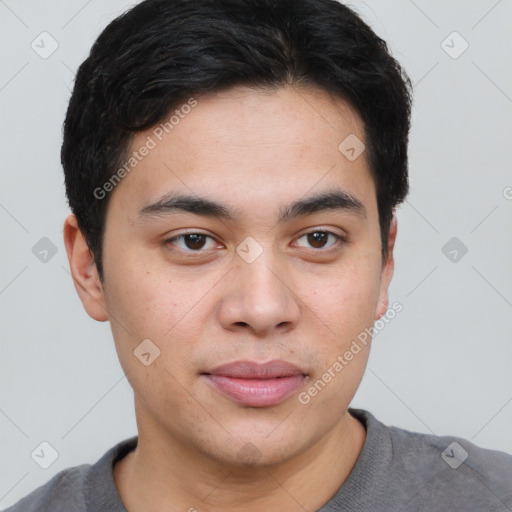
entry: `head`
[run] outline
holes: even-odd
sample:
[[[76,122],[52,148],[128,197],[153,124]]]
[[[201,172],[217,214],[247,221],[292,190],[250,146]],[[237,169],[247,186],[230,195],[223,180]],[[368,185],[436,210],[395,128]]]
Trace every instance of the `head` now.
[[[135,392],[138,424],[195,447],[206,456],[236,463],[233,438],[239,447],[248,441],[260,447],[262,464],[285,460],[319,440],[343,417],[364,372],[370,344],[365,344],[338,373],[333,366],[363,331],[387,311],[396,231],[395,209],[408,195],[407,148],[411,104],[409,80],[383,42],[352,10],[334,0],[147,0],[113,21],[102,33],[78,71],[65,122],[62,154],[67,196],[73,215],[66,223],[65,239],[75,284],[88,315],[99,321],[110,321],[120,361]],[[221,394],[207,378],[216,367],[239,359],[264,362],[277,359],[291,362],[305,375],[304,386],[275,406],[247,405]],[[331,379],[314,400],[300,401],[296,396],[330,370]],[[149,357],[148,366],[135,356],[141,343]],[[275,425],[292,412],[295,419],[280,430]]]

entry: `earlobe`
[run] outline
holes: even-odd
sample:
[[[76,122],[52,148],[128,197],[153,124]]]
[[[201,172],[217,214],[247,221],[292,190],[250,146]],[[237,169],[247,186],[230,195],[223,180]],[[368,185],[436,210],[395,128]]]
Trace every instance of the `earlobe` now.
[[[106,321],[109,319],[106,307],[103,288],[94,261],[93,255],[89,249],[80,229],[75,215],[71,214],[65,219],[63,236],[71,272],[75,288],[85,309],[89,316],[98,321]]]
[[[388,290],[394,271],[394,252],[393,254],[397,233],[397,220],[395,216],[393,216],[390,226],[387,245],[388,253],[386,262],[383,265],[381,276],[381,281],[378,304],[375,314],[375,320],[380,319],[386,312],[389,305]]]

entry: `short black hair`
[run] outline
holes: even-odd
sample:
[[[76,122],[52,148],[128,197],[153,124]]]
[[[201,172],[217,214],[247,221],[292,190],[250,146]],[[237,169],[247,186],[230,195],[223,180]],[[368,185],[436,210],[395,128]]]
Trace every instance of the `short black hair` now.
[[[125,159],[134,134],[161,123],[173,108],[199,94],[223,90],[239,85],[274,89],[288,85],[312,85],[346,100],[357,110],[364,124],[366,153],[376,189],[382,247],[382,258],[386,260],[389,228],[396,207],[408,194],[408,173],[407,152],[412,96],[411,81],[397,61],[391,56],[386,43],[351,9],[335,0],[145,0],[115,19],[103,30],[77,73],[63,128],[62,160],[68,202],[92,254],[100,277],[103,282],[102,247],[109,196],[98,198],[97,191],[114,175]]]

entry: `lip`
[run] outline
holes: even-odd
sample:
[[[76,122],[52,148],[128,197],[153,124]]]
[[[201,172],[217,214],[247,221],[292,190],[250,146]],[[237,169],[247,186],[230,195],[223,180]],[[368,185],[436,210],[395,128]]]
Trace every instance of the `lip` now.
[[[267,407],[279,404],[295,393],[303,384],[307,378],[306,374],[293,364],[280,360],[276,360],[265,363],[259,363],[251,361],[237,361],[223,365],[202,374],[213,387],[229,398],[242,405],[253,407]]]

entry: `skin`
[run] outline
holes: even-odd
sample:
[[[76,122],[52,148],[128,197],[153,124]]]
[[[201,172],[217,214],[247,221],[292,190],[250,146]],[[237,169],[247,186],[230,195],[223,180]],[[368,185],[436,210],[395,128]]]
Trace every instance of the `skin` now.
[[[376,194],[365,153],[351,163],[337,147],[351,133],[364,142],[363,122],[350,104],[319,89],[287,86],[269,91],[239,87],[197,98],[198,104],[110,193],[104,242],[104,282],[100,282],[91,254],[72,214],[65,221],[64,238],[74,282],[86,312],[97,321],[110,321],[120,362],[134,391],[139,440],[138,447],[115,466],[114,478],[127,511],[290,511],[317,510],[333,496],[351,472],[365,441],[365,428],[346,411],[364,375],[370,343],[305,406],[295,394],[276,406],[247,408],[229,399],[208,384],[201,372],[231,361],[284,359],[304,370],[310,378],[298,392],[306,391],[350,346],[352,341],[388,309],[388,288],[393,272],[393,249],[396,236],[396,218],[391,222],[387,261],[382,261]],[[171,190],[209,197],[239,210],[240,217],[232,222],[185,212],[140,221],[138,211]],[[278,208],[306,195],[340,188],[358,198],[365,206],[365,217],[343,210],[327,210],[277,224]],[[162,351],[150,366],[144,366],[134,355],[135,348],[147,337]],[[254,238],[264,251],[253,263],[247,263],[235,250],[248,235]],[[305,233],[327,231],[347,237],[345,244],[331,237],[316,245]],[[212,236],[195,245],[184,239],[165,242],[187,231]],[[138,149],[153,134],[151,129],[134,136],[130,150]],[[256,461],[243,461],[237,453],[250,442]]]

